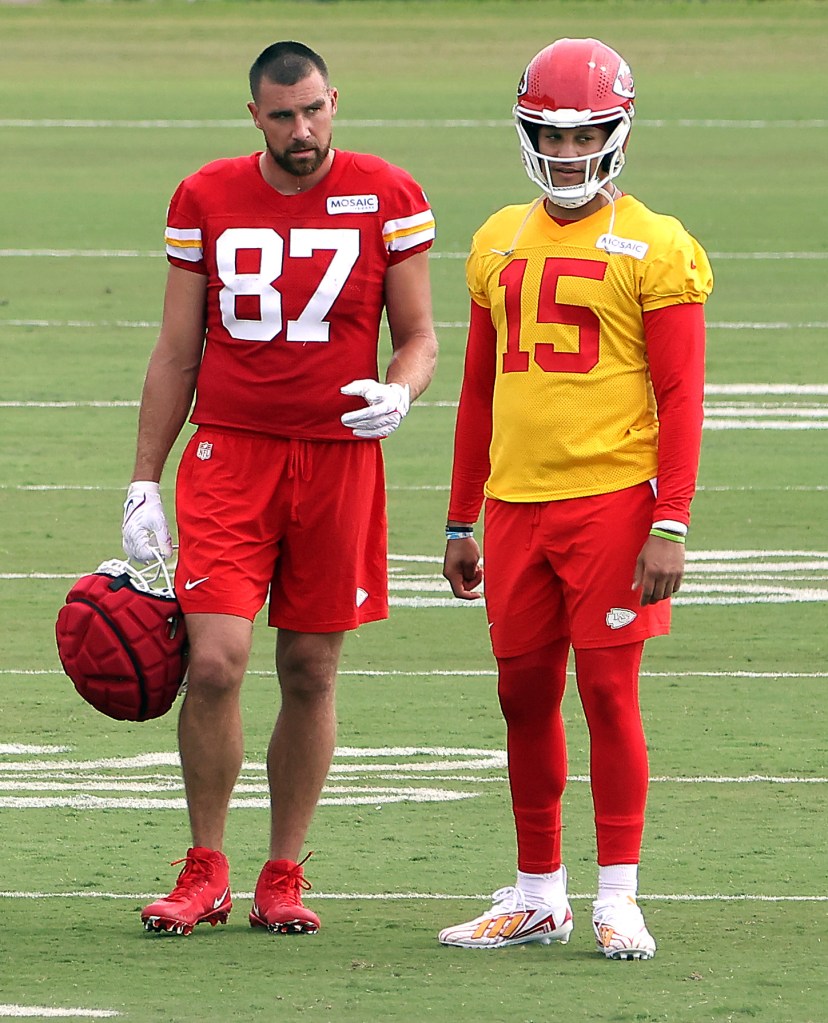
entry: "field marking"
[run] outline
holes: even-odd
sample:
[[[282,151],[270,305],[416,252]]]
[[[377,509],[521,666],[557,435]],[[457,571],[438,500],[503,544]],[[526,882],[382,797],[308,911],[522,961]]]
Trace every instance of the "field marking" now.
[[[695,605],[709,607],[766,604],[771,605],[805,603],[828,603],[828,589],[795,591],[785,590],[774,593],[762,593],[758,589],[745,587],[747,594],[743,596],[703,597],[684,596],[678,595],[672,598],[673,607],[679,607]],[[448,608],[463,612],[479,611],[485,607],[485,596],[475,601],[458,601],[451,597],[416,597],[408,598],[390,596],[389,607],[421,610],[429,608]],[[685,584],[683,591],[688,589]]]
[[[720,606],[768,604],[828,603],[828,552],[799,550],[748,550],[688,550],[686,576],[681,590],[673,599],[675,606]],[[477,601],[459,601],[451,594],[438,566],[442,565],[441,555],[391,554],[388,558],[389,603],[392,607],[423,608],[443,608],[461,611],[480,610],[485,607],[485,585]],[[49,581],[75,581],[85,572],[0,571],[0,583],[19,583]]]
[[[815,419],[828,418],[828,403],[824,406],[783,406],[778,403],[764,403],[760,405],[737,404],[720,402],[708,404],[705,408],[705,416],[715,418],[738,417],[747,415],[758,418],[766,418],[777,417],[782,414],[796,418],[809,419]]]
[[[703,427],[705,431],[742,430],[783,431],[828,430],[828,406],[787,404],[780,402],[766,402],[755,404],[709,400],[715,394],[725,395],[730,399],[740,394],[755,396],[764,394],[777,396],[820,397],[828,395],[828,385],[768,385],[768,390],[762,391],[763,385],[721,385],[728,391],[717,391],[714,384],[706,391],[705,416]],[[0,408],[13,410],[26,409],[71,410],[91,408],[108,409],[139,408],[138,400],[1,400]],[[456,409],[457,401],[425,401],[417,402],[418,409]]]
[[[1,248],[0,258],[82,258],[131,259],[135,258],[166,259],[166,254],[161,249],[145,250],[121,249],[57,249]],[[808,261],[820,261],[828,259],[828,251],[750,251],[740,252],[724,251],[720,252],[712,251],[707,254],[711,260],[728,261],[736,260],[785,261],[797,260]],[[437,260],[466,260],[469,252],[461,251],[429,251],[429,258]]]
[[[752,404],[721,401],[705,403],[705,415],[709,417],[736,417],[748,415],[758,417],[770,417],[784,415],[806,418],[823,418],[828,416],[828,405],[819,406],[786,405],[779,402]],[[33,408],[56,409],[99,408],[138,408],[140,403],[137,399],[66,399],[44,400],[22,399],[0,399],[0,408]],[[828,395],[828,385],[791,385],[786,392],[749,390],[745,384],[745,390],[739,392],[732,390],[726,395],[732,398],[740,393],[746,395],[787,395],[799,397]],[[459,406],[457,400],[425,400],[417,402],[417,408],[442,408],[455,409]],[[708,397],[721,393],[712,388],[704,393]]]
[[[172,129],[176,130],[235,129],[251,129],[250,118],[210,119],[58,119],[2,118],[0,128],[133,129]],[[642,128],[662,128],[669,127],[761,130],[771,128],[800,129],[828,128],[828,120],[820,118],[788,119],[681,119],[636,119],[635,126]],[[403,129],[514,128],[514,120],[501,118],[489,119],[393,118],[389,119],[337,119],[337,128],[399,128]]]
[[[737,485],[704,485],[696,487],[698,493],[818,493],[828,491],[828,485],[813,484],[815,485],[769,485],[765,486]],[[125,489],[122,485],[116,486],[64,484],[16,484],[0,483],[0,491],[7,490],[22,492],[78,492],[87,491],[107,493],[121,493]],[[388,484],[387,492],[449,492],[449,485],[406,485]]]
[[[703,894],[675,893],[668,894],[642,893],[638,897],[641,901],[682,902],[704,902],[821,903],[828,902],[828,895],[796,895],[728,894],[716,893]],[[392,892],[372,893],[324,892],[313,891],[303,894],[303,899],[354,901],[490,901],[491,894],[461,894],[418,892]],[[61,899],[93,899],[147,901],[158,898],[161,892],[119,893],[90,891],[50,892],[0,890],[0,899],[38,900]],[[566,894],[570,901],[592,901],[598,896],[595,892]],[[255,895],[252,891],[234,891],[234,899],[252,900]]]
[[[89,794],[102,791],[183,792],[183,781],[171,779],[161,782],[95,781],[88,779],[65,782],[20,780],[16,778],[3,778],[0,782],[0,790],[11,792],[56,792],[83,789],[83,793],[69,796],[0,796],[0,808],[20,810],[28,809],[129,810],[185,810],[188,806],[184,798],[153,798],[105,797]],[[425,788],[378,786],[350,786],[347,791],[367,793],[360,797],[345,796],[334,798],[323,795],[339,790],[326,785],[317,806],[382,806],[400,803],[427,803],[457,801],[476,798],[480,793]],[[649,784],[694,785],[827,785],[827,777],[754,776],[708,776],[692,777],[650,776]],[[232,809],[267,809],[271,806],[267,781],[256,784],[239,782],[233,792],[260,793],[262,798],[232,798],[230,805]],[[441,780],[474,784],[505,784],[507,778],[504,774],[495,778],[478,778],[460,775],[440,775]],[[567,784],[590,784],[589,776],[567,776]],[[380,780],[398,780],[408,775],[382,772]]]
[[[761,251],[708,251],[708,257],[714,261],[730,261],[734,260],[787,261],[795,260],[812,261],[820,261],[828,259],[828,251]],[[468,259],[468,252],[462,251],[429,251],[429,259],[464,260]],[[17,253],[21,255],[33,254],[50,255],[53,250],[0,250],[0,256]],[[153,255],[149,251],[141,253],[123,249],[123,255]],[[164,256],[164,252],[159,252],[159,256]],[[87,252],[91,250],[80,250],[80,252]]]
[[[71,809],[85,811],[121,809],[125,810],[157,811],[168,810],[183,811],[188,808],[185,798],[165,799],[109,799],[87,795],[64,797],[0,797],[0,808],[17,810],[32,809]],[[465,793],[434,789],[413,790],[403,793],[377,788],[374,795],[333,797],[321,796],[316,807],[335,806],[382,806],[400,803],[408,804],[459,801],[477,798],[478,793]],[[268,796],[259,798],[232,798],[229,805],[232,810],[253,809],[270,809],[271,802]]]
[[[156,752],[94,760],[74,759],[21,759],[19,755],[0,759],[0,808],[13,810],[52,809],[146,811],[187,810],[178,752]],[[468,800],[484,795],[480,785],[507,783],[507,758],[505,750],[458,747],[346,747],[337,748],[318,806],[383,806],[400,803],[412,804]],[[826,785],[828,777],[753,774],[741,776],[719,775],[683,776],[652,775],[651,784]],[[265,761],[244,761],[230,804],[233,809],[266,809],[271,806]],[[568,775],[568,783],[589,785],[589,775]],[[437,786],[438,780],[453,787]]]
[[[19,755],[0,762],[0,790],[82,789],[110,788],[119,792],[140,788],[144,793],[184,786],[180,776],[165,773],[165,769],[180,766],[179,754],[169,751],[90,760],[72,758],[21,760]],[[506,785],[506,750],[471,747],[413,746],[371,747],[344,746],[336,748],[332,775],[340,784],[326,787],[326,791],[347,791],[341,774],[373,772],[375,781],[388,776],[409,778],[418,772],[432,775],[424,781],[436,782],[435,772],[445,769],[491,770],[489,778],[467,773],[439,777],[468,786],[486,782]],[[103,800],[82,793],[69,799],[20,800],[16,798],[0,798],[0,807],[21,810],[32,806],[52,808],[72,807],[86,809],[102,807],[118,809],[184,809],[184,799],[123,799]],[[321,900],[369,901],[485,901],[487,895],[422,892],[313,892],[309,897]],[[698,894],[682,893],[641,895],[644,900],[671,902],[826,902],[828,895]],[[650,782],[696,784],[827,784],[828,778],[762,775],[730,776],[653,776]],[[40,901],[54,899],[92,899],[149,901],[160,893],[119,893],[95,891],[50,892],[9,890],[0,892],[0,898]],[[266,792],[266,765],[264,761],[245,761],[236,790]],[[394,796],[404,794],[406,799],[428,790],[409,785],[402,787],[356,786],[377,808]],[[267,807],[270,798],[255,800],[232,800],[234,806]],[[571,894],[572,900],[589,901],[595,898],[595,893]],[[160,767],[160,774],[125,774],[130,768],[142,772]],[[568,782],[589,783],[585,775],[569,775]],[[253,892],[236,892],[237,899],[253,899]],[[109,770],[120,772],[108,777],[97,772]],[[430,758],[401,763],[403,758]],[[461,795],[470,799],[475,793],[464,791]],[[459,792],[449,792],[456,799]]]
[[[29,1018],[64,1018],[68,1017],[81,1018],[108,1018],[120,1016],[120,1012],[113,1010],[27,1006],[16,1004],[0,1004],[0,1017]]]
[[[805,321],[801,322],[787,321],[709,321],[705,324],[708,330],[786,330],[823,330],[828,328],[828,321]],[[446,329],[468,329],[469,324],[467,320],[458,320],[456,321],[435,321],[435,327]],[[37,325],[37,321],[31,321],[31,325]]]
[[[0,756],[30,754],[42,754],[47,753],[52,754],[70,752],[73,747],[58,745],[38,745],[15,743],[0,743]]]
[[[4,319],[0,321],[0,326],[15,327],[61,329],[76,328],[86,329],[99,328],[135,329],[160,328],[160,321],[152,320],[101,320]],[[828,321],[708,321],[706,325],[708,330],[746,330],[769,331],[792,330],[823,330],[828,328]],[[457,329],[468,330],[468,320],[435,321],[435,328],[440,329]]]
[[[129,400],[84,400],[78,401],[58,400],[24,401],[4,400],[0,401],[0,408],[29,408],[52,409],[101,408],[139,408],[139,401],[131,399]]]
[[[699,485],[696,492],[723,493],[739,492],[750,493],[783,493],[792,492],[819,493],[828,491],[828,485],[813,484],[815,485],[768,485],[764,486],[738,485]],[[85,491],[111,493],[125,491],[124,485],[113,486],[69,484],[18,484],[0,483],[0,491],[7,490],[22,492],[81,492]],[[447,492],[451,489],[448,484],[423,485],[405,485],[389,484],[386,489],[390,492]]]

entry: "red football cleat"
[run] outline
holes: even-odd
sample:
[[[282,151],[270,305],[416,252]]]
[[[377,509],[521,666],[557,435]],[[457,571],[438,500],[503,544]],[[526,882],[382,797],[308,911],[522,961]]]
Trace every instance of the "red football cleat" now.
[[[320,919],[302,904],[301,890],[308,890],[313,886],[305,879],[302,867],[308,856],[300,864],[283,859],[269,861],[264,865],[256,886],[252,910],[249,917],[251,927],[263,927],[275,934],[312,934],[318,932],[320,925]]]
[[[171,864],[184,863],[176,884],[170,895],[151,904],[142,911],[141,919],[146,931],[189,935],[197,924],[207,922],[213,926],[217,923],[226,923],[232,904],[229,883],[229,865],[226,857],[222,852],[201,847],[195,847],[188,850],[186,857]]]

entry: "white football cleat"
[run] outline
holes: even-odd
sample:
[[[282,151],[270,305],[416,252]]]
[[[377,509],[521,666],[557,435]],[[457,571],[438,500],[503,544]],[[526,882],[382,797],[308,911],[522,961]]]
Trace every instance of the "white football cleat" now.
[[[607,958],[617,960],[652,959],[656,951],[656,943],[647,929],[643,916],[633,896],[618,896],[612,899],[593,902],[593,926],[598,950]]]
[[[533,904],[519,888],[509,886],[495,891],[492,897],[492,908],[485,913],[465,923],[443,929],[438,936],[440,943],[445,945],[468,948],[494,948],[533,942],[549,944],[555,941],[567,943],[573,928],[573,920],[571,908],[565,896],[559,905]]]

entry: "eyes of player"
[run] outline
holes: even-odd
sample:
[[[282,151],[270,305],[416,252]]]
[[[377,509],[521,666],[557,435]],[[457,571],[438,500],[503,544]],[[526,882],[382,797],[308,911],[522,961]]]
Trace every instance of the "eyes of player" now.
[[[293,120],[297,113],[292,110],[281,110],[275,111],[269,115],[270,119],[284,123]],[[311,117],[317,114],[325,108],[325,102],[321,100],[302,109],[299,113],[307,117]]]
[[[603,141],[603,135],[592,129],[586,129],[569,137],[574,144],[580,146],[589,146]],[[563,132],[552,129],[542,130],[541,137],[546,141],[553,144],[561,144],[567,141],[567,136]]]

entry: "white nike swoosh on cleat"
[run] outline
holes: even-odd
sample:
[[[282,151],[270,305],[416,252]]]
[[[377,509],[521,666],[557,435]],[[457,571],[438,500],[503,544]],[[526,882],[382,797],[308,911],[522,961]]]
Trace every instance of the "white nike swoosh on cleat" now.
[[[189,591],[201,584],[209,579],[209,575],[208,577],[203,577],[194,581],[189,579],[185,583],[185,590]]]
[[[222,895],[213,901],[213,908],[218,909],[222,904],[229,893],[229,887],[225,889]]]

